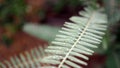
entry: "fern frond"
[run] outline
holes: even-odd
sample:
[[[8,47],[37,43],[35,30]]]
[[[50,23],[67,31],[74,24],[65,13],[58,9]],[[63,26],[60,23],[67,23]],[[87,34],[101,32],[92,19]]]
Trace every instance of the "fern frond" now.
[[[53,55],[45,57],[42,61],[42,63],[51,64],[51,66],[56,67],[57,65],[57,68],[81,68],[83,67],[78,64],[84,65],[88,65],[87,64],[86,62],[82,60],[82,59],[87,60],[90,59],[85,55],[91,55],[95,52],[90,48],[97,48],[97,45],[100,44],[102,37],[105,33],[103,32],[106,30],[107,26],[106,27],[107,22],[107,18],[105,14],[104,14],[99,10],[95,10],[89,7],[84,9],[86,10],[81,12],[78,14],[82,15],[82,17],[78,16],[74,16],[70,18],[71,22],[65,22],[64,27],[62,27],[62,29],[58,32],[61,34],[56,35],[55,41],[53,41],[51,46],[48,46],[48,47],[45,51],[48,53],[54,54]],[[74,22],[75,23],[71,23],[73,22]],[[83,58],[81,59],[78,58]]]
[[[2,62],[0,62],[0,68],[40,68],[41,66],[40,62],[43,57],[44,55],[45,57],[45,54],[43,49],[40,45],[38,48],[35,48],[30,51],[31,52],[27,51],[24,53],[22,53],[18,56],[11,57],[10,60],[6,60]]]

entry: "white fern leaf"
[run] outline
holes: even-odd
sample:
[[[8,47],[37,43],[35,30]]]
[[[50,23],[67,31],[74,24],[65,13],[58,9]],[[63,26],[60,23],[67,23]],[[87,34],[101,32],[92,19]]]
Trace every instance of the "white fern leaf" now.
[[[88,60],[88,57],[85,55],[91,55],[95,52],[90,48],[97,48],[97,45],[100,44],[102,37],[105,33],[103,32],[106,30],[107,26],[106,27],[107,22],[107,18],[105,14],[101,13],[101,11],[99,10],[95,10],[89,7],[84,9],[86,10],[81,12],[78,14],[82,15],[82,17],[78,16],[74,16],[70,18],[71,22],[65,22],[64,27],[62,27],[62,29],[58,32],[61,34],[56,35],[55,41],[52,42],[53,45],[48,46],[48,47],[45,51],[48,53],[54,54],[53,55],[45,57],[42,61],[42,62],[47,64],[51,64],[51,66],[59,68],[81,68],[83,67],[78,64],[86,65],[88,64],[84,61],[82,59],[84,59],[87,60]],[[83,58],[81,59],[78,59],[78,58],[78,57]],[[75,23],[71,23],[73,22],[74,22]]]
[[[45,56],[45,55],[44,51],[42,47],[37,47],[39,48],[35,48],[30,51],[31,52],[27,51],[24,53],[22,53],[18,56],[11,57],[10,60],[6,60],[2,62],[0,62],[0,68],[41,68],[41,66],[40,62],[43,56]]]

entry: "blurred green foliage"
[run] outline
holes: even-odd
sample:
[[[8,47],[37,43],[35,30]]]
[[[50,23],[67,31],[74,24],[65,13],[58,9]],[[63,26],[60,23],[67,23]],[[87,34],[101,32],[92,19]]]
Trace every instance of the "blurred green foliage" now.
[[[3,29],[7,29],[10,30],[6,33],[11,32],[9,33],[14,33],[18,31],[20,29],[21,29],[24,22],[24,17],[26,5],[24,0],[3,0],[1,4],[0,2],[0,27],[5,28]],[[11,44],[13,40],[10,38],[4,33],[2,36],[2,39],[3,41],[7,46]],[[9,28],[10,27],[12,28]]]
[[[54,40],[55,37],[58,32],[58,30],[61,28],[57,27],[54,27],[46,25],[41,25],[29,24],[25,24],[23,30],[31,35],[32,35],[38,38],[43,39],[49,42],[52,42],[50,41]]]
[[[120,68],[119,66],[120,62],[120,32],[119,28],[115,29],[116,27],[113,26],[114,24],[119,25],[120,23],[120,0],[58,0],[58,2],[53,5],[54,7],[52,8],[56,14],[56,11],[58,14],[61,10],[65,9],[66,6],[74,10],[77,7],[91,6],[94,7],[99,4],[102,8],[105,8],[105,11],[108,17],[109,24],[107,33],[104,37],[102,44],[101,44],[102,46],[100,50],[102,50],[107,56],[106,64],[106,68]],[[0,4],[0,26],[4,26],[9,28],[10,27],[14,27],[10,29],[11,31],[16,32],[19,28],[20,30],[25,22],[25,20],[26,6],[25,0],[5,0],[1,3]],[[59,28],[48,26],[37,26],[37,28],[33,28],[33,26],[30,26],[28,29],[28,26],[24,25],[25,28],[24,29],[26,28],[26,32],[30,33],[30,34],[35,36],[36,37],[41,38],[45,40],[50,41],[54,39],[56,33]],[[3,35],[2,39],[4,40],[2,41],[8,45],[11,44],[13,40],[9,38],[5,35]],[[41,15],[41,19],[45,19],[46,13],[46,11],[44,10],[42,10],[38,13],[40,17]],[[18,18],[20,22],[16,26],[15,22],[16,18]],[[113,34],[112,33],[111,29],[108,29],[112,27],[113,31],[119,30]],[[34,30],[38,29],[39,31],[39,32]],[[51,4],[47,4],[48,6]],[[110,24],[111,22],[112,24],[112,25]],[[120,27],[120,26],[116,26],[119,27]],[[49,1],[48,3],[50,3]],[[34,27],[36,27],[35,25]],[[50,33],[51,31],[51,35]]]
[[[11,22],[12,20],[10,16],[18,16],[22,18],[25,13],[25,4],[24,0],[6,0],[1,4],[0,5],[0,12],[1,10],[0,14],[0,18],[4,23],[7,22]]]
[[[120,21],[120,7],[119,3],[120,5],[120,0],[104,0],[103,3],[104,1],[104,6],[106,10],[107,16],[108,14],[108,19],[110,23],[115,23],[119,21]]]

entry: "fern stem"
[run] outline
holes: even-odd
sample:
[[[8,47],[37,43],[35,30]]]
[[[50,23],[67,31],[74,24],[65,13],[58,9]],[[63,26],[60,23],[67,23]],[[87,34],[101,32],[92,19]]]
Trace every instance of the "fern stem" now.
[[[80,35],[79,36],[75,43],[74,43],[69,51],[63,59],[59,65],[58,68],[61,68],[65,61],[68,57],[73,49],[82,37],[86,31],[88,27],[91,22],[91,21],[94,17],[95,13],[94,11],[91,17],[91,19],[90,17],[84,29]]]

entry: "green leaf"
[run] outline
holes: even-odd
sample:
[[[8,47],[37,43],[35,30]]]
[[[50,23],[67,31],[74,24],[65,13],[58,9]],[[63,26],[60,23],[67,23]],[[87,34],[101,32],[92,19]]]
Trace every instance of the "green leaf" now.
[[[54,27],[46,25],[41,25],[29,24],[25,24],[23,30],[29,34],[30,34],[38,38],[43,39],[50,42],[50,41],[54,40],[55,36],[58,32],[59,28],[58,27]]]

